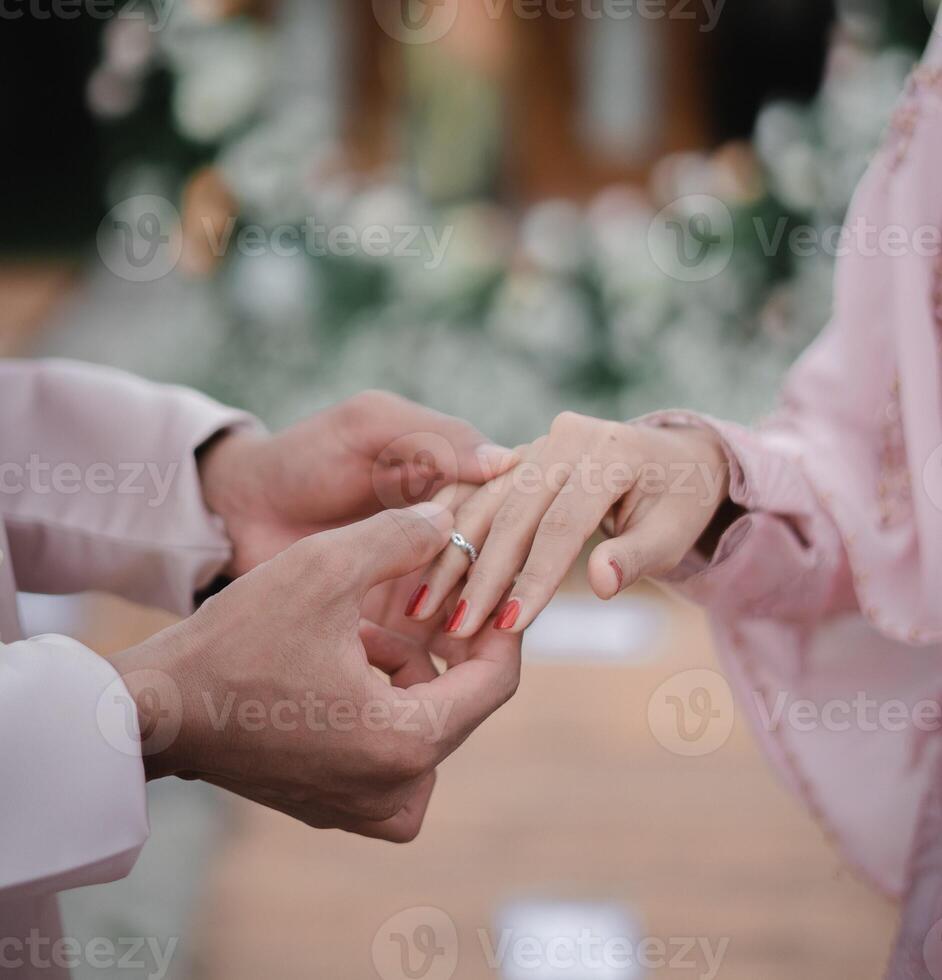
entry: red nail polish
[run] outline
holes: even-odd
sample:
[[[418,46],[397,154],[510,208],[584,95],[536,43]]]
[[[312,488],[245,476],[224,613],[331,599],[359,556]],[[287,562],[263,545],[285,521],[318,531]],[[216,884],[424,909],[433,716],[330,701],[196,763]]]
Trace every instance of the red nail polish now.
[[[508,602],[500,612],[494,624],[494,628],[498,630],[507,630],[513,628],[517,621],[522,607],[520,601],[515,599]]]
[[[467,600],[461,600],[454,611],[445,628],[445,633],[453,633],[459,630],[466,616],[469,607]]]
[[[423,582],[414,592],[410,598],[406,608],[405,615],[408,617],[412,617],[418,614],[428,597],[430,592],[429,586]]]
[[[624,582],[624,573],[619,563],[614,559],[612,559],[608,562],[616,577],[617,583],[617,590],[621,592]]]

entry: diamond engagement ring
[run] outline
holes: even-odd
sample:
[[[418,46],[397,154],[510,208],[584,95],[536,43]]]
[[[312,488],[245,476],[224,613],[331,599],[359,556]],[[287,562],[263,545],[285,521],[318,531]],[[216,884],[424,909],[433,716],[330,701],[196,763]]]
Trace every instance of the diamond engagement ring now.
[[[459,531],[453,531],[451,537],[451,543],[465,553],[470,560],[471,564],[475,564],[479,556],[478,551]]]

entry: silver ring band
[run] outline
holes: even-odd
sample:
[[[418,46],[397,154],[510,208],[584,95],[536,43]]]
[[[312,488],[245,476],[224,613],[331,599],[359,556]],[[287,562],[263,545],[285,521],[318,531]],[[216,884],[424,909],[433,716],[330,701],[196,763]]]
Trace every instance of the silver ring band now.
[[[462,551],[469,559],[472,565],[477,562],[479,555],[478,550],[459,532],[456,529],[451,536],[451,543]]]

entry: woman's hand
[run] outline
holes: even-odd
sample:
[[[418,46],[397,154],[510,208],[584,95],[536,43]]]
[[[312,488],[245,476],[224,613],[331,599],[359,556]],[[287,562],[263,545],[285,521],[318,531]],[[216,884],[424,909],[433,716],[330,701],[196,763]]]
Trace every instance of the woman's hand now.
[[[456,515],[456,529],[481,552],[475,565],[457,546],[449,545],[433,563],[408,604],[407,615],[422,622],[435,618],[461,581],[467,579],[444,630],[459,638],[476,633],[497,609],[496,629],[519,632],[528,627],[552,598],[587,541],[600,526],[611,538],[594,549],[588,564],[588,582],[599,597],[607,600],[645,576],[663,574],[674,568],[701,539],[728,494],[728,468],[724,451],[713,433],[695,428],[662,428],[603,421],[568,412],[557,417],[548,435],[520,452],[524,460],[514,469],[480,488],[450,489],[447,503]]]

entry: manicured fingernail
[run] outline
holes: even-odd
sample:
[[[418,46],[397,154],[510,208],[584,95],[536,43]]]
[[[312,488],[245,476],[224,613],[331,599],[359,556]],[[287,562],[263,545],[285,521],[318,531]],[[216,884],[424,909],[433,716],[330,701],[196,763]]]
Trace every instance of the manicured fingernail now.
[[[469,608],[467,600],[461,600],[446,625],[444,633],[453,633],[458,631],[463,623]]]
[[[498,630],[507,630],[513,628],[517,621],[522,607],[519,600],[514,599],[510,601],[503,607],[494,623],[494,628]]]
[[[414,591],[408,602],[405,613],[406,617],[412,617],[418,615],[428,597],[430,592],[429,586],[423,583]]]
[[[617,585],[617,590],[621,591],[624,584],[624,573],[619,563],[614,558],[609,561],[609,564],[615,574]]]

